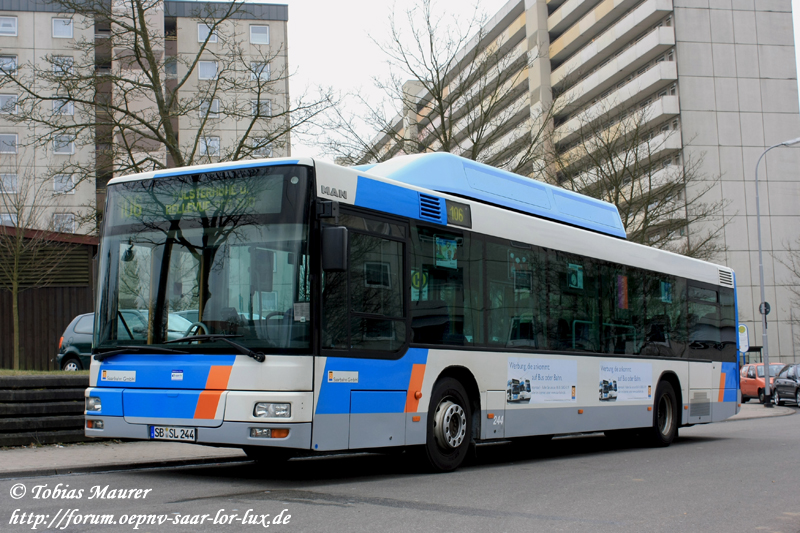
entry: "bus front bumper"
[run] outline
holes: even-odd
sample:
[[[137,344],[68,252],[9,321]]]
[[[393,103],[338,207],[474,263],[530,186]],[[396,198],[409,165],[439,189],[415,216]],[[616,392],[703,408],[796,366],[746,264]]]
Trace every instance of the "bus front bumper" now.
[[[310,422],[289,424],[223,421],[219,427],[195,427],[196,439],[193,443],[200,444],[235,447],[260,446],[305,449],[310,449],[311,445],[312,426]],[[159,424],[133,423],[127,422],[122,416],[103,416],[86,413],[85,418],[84,430],[87,437],[147,440],[161,440],[151,438],[150,427]],[[251,428],[289,429],[288,436],[283,438],[273,438],[251,437]],[[102,421],[102,429],[88,428],[89,421],[96,427],[98,421]],[[192,427],[190,423],[174,427],[188,428]],[[191,441],[170,441],[174,442],[193,442]],[[168,439],[161,442],[170,442]]]

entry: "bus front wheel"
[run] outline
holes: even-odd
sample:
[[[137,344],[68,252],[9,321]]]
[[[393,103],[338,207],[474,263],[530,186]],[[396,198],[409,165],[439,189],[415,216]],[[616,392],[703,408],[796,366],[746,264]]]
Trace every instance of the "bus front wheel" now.
[[[678,428],[678,420],[677,399],[673,388],[671,384],[665,381],[661,381],[658,385],[656,391],[653,416],[653,426],[651,432],[651,441],[654,446],[661,447],[669,446],[676,437]]]
[[[432,468],[439,472],[448,472],[456,469],[464,460],[467,455],[472,433],[472,416],[471,409],[465,389],[460,382],[452,378],[445,378],[436,383],[431,394],[431,401],[427,419],[426,456]]]

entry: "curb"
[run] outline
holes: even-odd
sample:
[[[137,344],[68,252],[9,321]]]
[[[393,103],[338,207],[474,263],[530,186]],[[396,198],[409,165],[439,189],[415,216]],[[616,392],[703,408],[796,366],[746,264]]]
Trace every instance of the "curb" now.
[[[57,468],[47,468],[0,472],[0,480],[17,478],[38,477],[44,477],[71,474],[78,474],[102,472],[125,471],[158,468],[203,465],[245,462],[252,462],[249,458],[241,456],[233,456],[231,457],[218,457],[157,461],[122,464],[90,465],[73,467]]]

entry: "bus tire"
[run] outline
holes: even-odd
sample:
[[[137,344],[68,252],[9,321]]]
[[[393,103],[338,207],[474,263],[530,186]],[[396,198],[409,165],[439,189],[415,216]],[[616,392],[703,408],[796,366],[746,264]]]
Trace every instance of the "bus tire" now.
[[[437,472],[449,472],[459,467],[467,456],[472,436],[472,416],[470,404],[466,391],[458,380],[451,378],[445,378],[438,381],[433,387],[427,420],[427,432],[425,450],[427,459],[432,469]]]
[[[666,381],[662,381],[657,385],[653,413],[653,425],[651,429],[651,436],[650,440],[652,445],[658,447],[665,447],[670,445],[677,435],[678,427],[678,420],[677,399],[672,385]]]

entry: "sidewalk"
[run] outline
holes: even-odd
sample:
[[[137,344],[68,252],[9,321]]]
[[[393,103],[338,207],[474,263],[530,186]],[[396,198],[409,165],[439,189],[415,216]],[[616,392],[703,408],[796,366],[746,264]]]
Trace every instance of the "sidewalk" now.
[[[748,420],[747,419],[772,417],[789,415],[799,411],[795,406],[776,406],[772,408],[768,408],[761,404],[755,401],[741,404],[741,411],[737,414],[726,421]]]
[[[121,442],[117,441],[100,441],[94,442],[33,447],[17,447],[0,450],[0,478],[45,476],[72,473],[120,470],[228,462],[244,461],[249,460],[240,448],[222,448],[174,442],[150,441]]]
[[[220,448],[182,443],[153,441],[101,441],[87,443],[11,448],[0,450],[0,479],[57,475],[61,474],[189,465],[247,461],[246,455],[239,448]],[[742,404],[741,412],[728,420],[733,421],[790,415],[800,411],[794,406],[767,408],[755,402]]]

